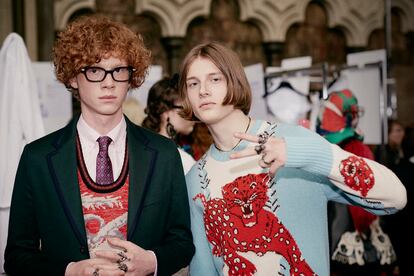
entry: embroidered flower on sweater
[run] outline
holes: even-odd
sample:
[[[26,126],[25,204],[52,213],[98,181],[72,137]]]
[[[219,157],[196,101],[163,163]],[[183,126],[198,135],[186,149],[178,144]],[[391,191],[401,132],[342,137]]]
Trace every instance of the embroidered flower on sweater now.
[[[371,169],[364,159],[356,156],[351,156],[346,159],[341,161],[339,169],[340,169],[341,174],[344,178],[344,183],[352,189],[360,192],[362,196],[366,197],[370,189],[374,186],[375,182],[373,171]]]

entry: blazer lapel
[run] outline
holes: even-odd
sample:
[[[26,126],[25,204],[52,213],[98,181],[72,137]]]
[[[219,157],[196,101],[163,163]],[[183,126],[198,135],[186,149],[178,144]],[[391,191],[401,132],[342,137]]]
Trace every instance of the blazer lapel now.
[[[129,162],[129,176],[130,180],[129,185],[128,208],[127,239],[130,240],[138,224],[146,194],[149,187],[155,165],[157,154],[157,150],[148,146],[148,140],[141,132],[138,127],[134,125],[125,117],[127,124],[127,138]]]
[[[70,223],[75,234],[81,245],[87,245],[86,233],[83,216],[77,172],[76,149],[76,125],[79,117],[77,116],[62,130],[61,134],[54,142],[55,150],[48,154],[47,159],[49,170],[52,177],[55,189],[58,195],[66,216]]]

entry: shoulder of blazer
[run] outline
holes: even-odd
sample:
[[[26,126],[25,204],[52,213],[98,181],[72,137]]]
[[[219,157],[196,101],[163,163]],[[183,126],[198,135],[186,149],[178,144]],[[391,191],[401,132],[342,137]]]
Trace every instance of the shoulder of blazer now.
[[[76,133],[76,127],[79,116],[74,116],[68,124],[64,127],[42,137],[28,144],[26,147],[31,150],[35,150],[48,151],[55,150],[61,147],[65,143],[70,140],[75,141]]]

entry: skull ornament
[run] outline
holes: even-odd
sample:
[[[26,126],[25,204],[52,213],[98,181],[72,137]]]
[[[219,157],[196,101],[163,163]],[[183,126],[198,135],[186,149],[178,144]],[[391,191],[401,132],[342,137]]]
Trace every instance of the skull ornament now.
[[[352,264],[364,265],[365,263],[363,256],[364,250],[363,241],[361,235],[356,231],[352,232],[346,232],[342,235],[340,240],[332,256],[332,260],[345,264],[354,265]]]
[[[374,186],[375,182],[373,172],[369,166],[364,159],[356,156],[351,156],[346,159],[342,160],[339,168],[341,173],[345,180],[345,184],[354,190],[359,191],[361,195],[365,197],[370,189]]]

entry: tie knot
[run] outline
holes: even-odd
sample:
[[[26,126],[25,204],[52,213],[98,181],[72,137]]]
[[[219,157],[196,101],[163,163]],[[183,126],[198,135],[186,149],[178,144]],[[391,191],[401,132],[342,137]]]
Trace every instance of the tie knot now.
[[[100,153],[101,151],[105,151],[107,152],[108,147],[112,140],[110,137],[106,136],[102,136],[98,138],[97,141],[99,144],[99,149]]]

